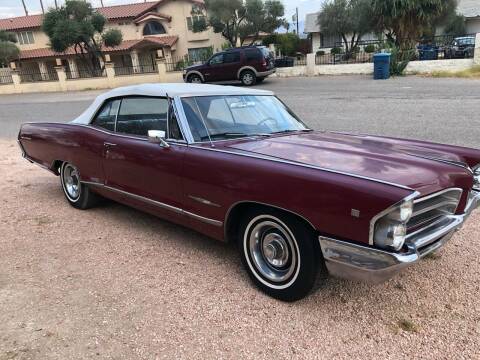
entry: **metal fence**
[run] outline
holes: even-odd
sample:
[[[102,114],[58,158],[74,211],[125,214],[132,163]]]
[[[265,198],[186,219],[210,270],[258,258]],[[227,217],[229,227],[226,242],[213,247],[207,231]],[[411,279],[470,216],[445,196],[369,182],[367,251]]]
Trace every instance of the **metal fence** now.
[[[50,69],[45,72],[43,72],[39,70],[20,70],[19,72],[20,82],[24,83],[26,82],[30,82],[53,81],[58,81],[58,75],[56,70],[54,69]]]
[[[315,59],[315,65],[327,65],[346,64],[365,63],[369,63],[373,62],[373,53],[360,52],[351,54],[333,54],[329,53],[329,54],[317,52]]]
[[[67,68],[66,74],[66,78],[69,79],[80,79],[89,78],[100,77],[104,77],[106,76],[106,72],[104,70],[100,69],[79,69],[75,71],[71,71]]]
[[[116,76],[128,75],[143,74],[154,73],[158,72],[158,68],[156,63],[152,63],[150,64],[141,65],[135,66],[127,66],[123,65],[119,66],[114,66],[115,77]]]
[[[274,59],[275,67],[286,67],[301,66],[305,66],[306,64],[306,57],[304,56],[294,57],[284,56],[280,56],[282,57],[277,57]]]
[[[455,52],[452,48],[452,44],[454,39],[462,37],[471,37],[475,39],[476,34],[465,34],[463,35],[442,35],[423,38],[419,40],[413,40],[409,42],[413,44],[415,52],[413,60],[430,60],[449,59],[455,57],[461,57],[470,58],[474,56],[474,43],[463,51]],[[371,62],[373,55],[364,51],[368,47],[374,47],[370,50],[377,52],[390,48],[387,40],[360,40],[357,45],[357,51],[356,55],[348,56],[344,54],[330,54],[331,50],[326,48],[320,48],[317,52],[316,63],[322,65],[348,63],[356,63]],[[344,51],[344,43],[340,41],[334,44],[333,48],[337,48]]]
[[[203,56],[197,56],[193,57],[186,55],[182,57],[174,57],[176,56],[166,58],[166,72],[179,71],[183,71],[187,67],[193,65],[202,64],[206,62],[209,58],[207,55]]]
[[[13,79],[11,74],[1,73],[0,74],[0,85],[7,84],[11,84],[13,83]]]

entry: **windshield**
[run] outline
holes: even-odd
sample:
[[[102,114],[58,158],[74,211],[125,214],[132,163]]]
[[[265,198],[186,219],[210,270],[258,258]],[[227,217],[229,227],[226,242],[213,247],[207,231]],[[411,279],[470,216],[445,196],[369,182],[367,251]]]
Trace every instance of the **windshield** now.
[[[268,135],[276,133],[295,131],[305,131],[309,130],[287,107],[274,96],[259,96],[244,95],[240,96],[222,96],[188,97],[182,99],[183,106],[193,137],[196,142],[215,140],[222,140],[257,135]]]

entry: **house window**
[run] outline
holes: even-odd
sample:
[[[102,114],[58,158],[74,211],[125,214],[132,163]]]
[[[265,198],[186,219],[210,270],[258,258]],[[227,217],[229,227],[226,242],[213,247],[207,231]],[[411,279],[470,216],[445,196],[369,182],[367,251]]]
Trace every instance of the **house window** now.
[[[162,24],[157,21],[150,21],[145,24],[145,25],[143,29],[143,35],[151,35],[164,34],[166,33],[165,29]]]
[[[34,42],[33,32],[29,31],[25,32],[22,32],[16,33],[16,36],[19,44],[23,45],[28,44],[33,44]]]
[[[196,22],[201,21],[205,21],[205,16],[203,16],[199,15],[201,16],[196,16],[188,17],[186,18],[187,22],[187,27],[189,31],[193,31],[193,24],[196,20]]]
[[[191,61],[204,61],[208,59],[213,53],[213,51],[212,47],[203,47],[199,48],[192,48],[188,49],[188,55]]]

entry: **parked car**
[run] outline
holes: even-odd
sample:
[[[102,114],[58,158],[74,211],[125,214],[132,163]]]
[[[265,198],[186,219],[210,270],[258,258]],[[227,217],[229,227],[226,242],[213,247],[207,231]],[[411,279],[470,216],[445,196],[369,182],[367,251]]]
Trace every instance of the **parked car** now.
[[[475,36],[467,36],[465,37],[458,37],[454,39],[450,45],[446,46],[444,50],[445,54],[445,58],[473,58],[474,54],[475,46]]]
[[[99,96],[84,113],[70,123],[27,123],[22,125],[18,137],[23,157],[58,176],[67,201],[76,209],[87,209],[95,205],[101,196],[129,205],[190,228],[219,240],[237,242],[240,256],[253,282],[270,296],[289,301],[303,298],[312,287],[322,262],[331,275],[374,282],[383,281],[444,245],[480,202],[480,150],[415,140],[311,130],[283,103],[271,92],[239,87],[193,84],[146,84],[115,89]]]
[[[250,86],[262,81],[267,77],[276,71],[273,57],[268,49],[263,46],[251,46],[247,47],[234,48],[215,54],[204,64],[191,66],[186,68],[183,73],[183,78],[185,82],[192,83],[213,82],[239,80],[246,86]]]

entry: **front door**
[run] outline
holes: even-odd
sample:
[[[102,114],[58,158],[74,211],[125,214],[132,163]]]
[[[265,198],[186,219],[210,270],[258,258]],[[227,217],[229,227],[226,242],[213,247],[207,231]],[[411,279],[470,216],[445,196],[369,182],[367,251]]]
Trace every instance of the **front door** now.
[[[125,196],[125,200],[131,200],[139,204],[143,203],[147,206],[156,207],[162,212],[179,214],[178,209],[182,208],[181,200],[182,188],[182,168],[184,151],[186,147],[182,145],[181,132],[175,132],[171,125],[167,125],[169,102],[167,98],[153,97],[126,97],[120,100],[118,114],[116,118],[114,133],[106,139],[104,156],[105,184],[107,190],[115,191]],[[162,130],[166,132],[170,147],[165,147],[148,141],[148,130]]]

